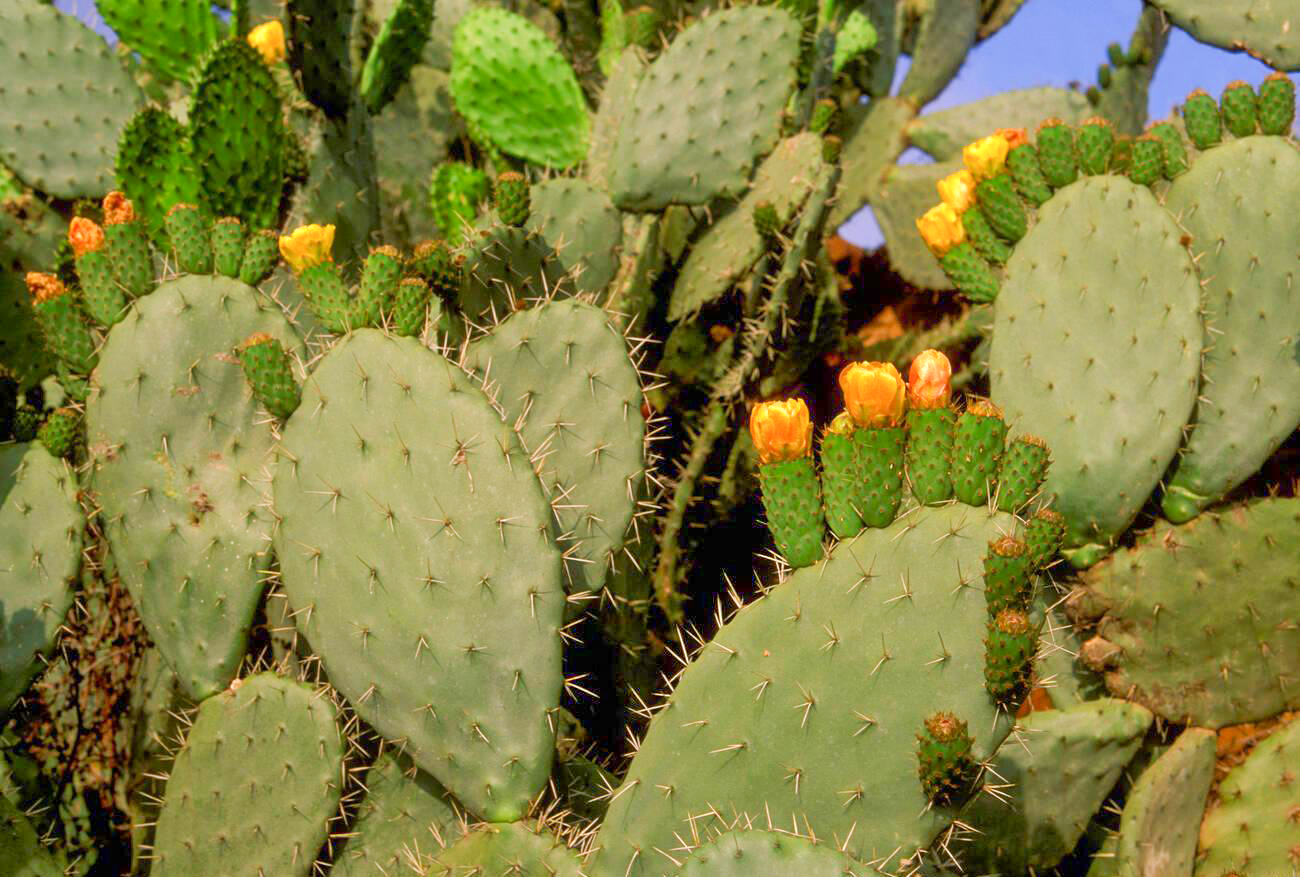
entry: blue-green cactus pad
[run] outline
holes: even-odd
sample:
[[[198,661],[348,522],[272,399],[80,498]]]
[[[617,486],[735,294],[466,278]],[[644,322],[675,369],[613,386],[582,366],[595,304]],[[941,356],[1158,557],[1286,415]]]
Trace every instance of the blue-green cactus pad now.
[[[0,160],[31,187],[58,198],[100,197],[112,188],[114,155],[119,134],[141,101],[140,89],[103,40],[72,15],[66,15],[52,6],[26,0],[1,0],[0,5],[0,68],[5,72],[0,82]]]
[[[485,7],[472,10],[461,19],[455,30],[451,74],[451,90],[456,106],[474,128],[503,151],[536,164],[567,169],[585,158],[590,125],[585,99],[571,66],[544,32],[522,16],[499,8]]]
[[[1103,552],[1132,521],[1174,457],[1196,397],[1203,336],[1199,277],[1181,238],[1184,233],[1148,190],[1118,176],[1086,177],[1058,191],[1039,211],[1038,222],[1015,247],[997,300],[989,368],[993,401],[1001,406],[1012,429],[1044,438],[1054,459],[1044,489],[1057,495],[1056,509],[1067,518],[1067,547],[1089,546],[1088,559]]]
[[[1153,0],[1153,5],[1164,11],[1175,24],[1198,40],[1224,49],[1243,50],[1277,69],[1293,71],[1300,70],[1300,15],[1289,0],[1171,0]]]
[[[73,598],[73,584],[80,566],[84,518],[78,501],[76,477],[65,462],[50,455],[39,443],[0,445],[0,717],[5,714],[43,665],[41,656],[52,647]]]
[[[531,210],[528,226],[539,233],[546,244],[556,252],[556,256],[564,269],[572,274],[574,286],[581,293],[599,294],[609,285],[618,269],[618,250],[623,234],[621,216],[603,191],[580,179],[556,178],[531,186]]]
[[[96,8],[121,41],[140,56],[153,71],[173,80],[186,80],[202,56],[217,39],[221,24],[213,12],[213,5],[205,0],[98,0]]]
[[[304,357],[302,343],[276,304],[245,284],[225,277],[187,276],[166,283],[137,302],[109,334],[96,369],[85,421],[93,465],[92,481],[103,508],[102,516],[119,571],[153,640],[175,670],[189,696],[199,699],[227,687],[246,651],[248,629],[262,591],[273,520],[269,510],[269,468],[273,462],[271,424],[252,395],[234,351],[252,332],[266,332],[279,339],[293,355]]]
[[[712,12],[680,33],[642,76],[630,109],[623,119],[610,168],[610,189],[615,204],[625,210],[659,210],[671,203],[704,204],[721,195],[741,193],[756,160],[776,146],[780,131],[781,117],[794,84],[800,32],[799,24],[788,12],[774,6],[747,6]]]
[[[564,607],[560,556],[551,531],[551,508],[514,433],[460,369],[414,340],[362,329],[339,342],[318,364],[303,391],[303,402],[285,427],[273,486],[279,523],[275,538],[284,585],[301,630],[321,657],[332,682],[379,733],[395,742],[475,813],[493,822],[518,820],[549,774],[554,735],[547,713],[557,707],[562,680],[559,629]]]
[[[687,852],[674,851],[673,855],[689,856],[676,874],[680,877],[799,877],[863,877],[880,873],[838,851],[830,842],[821,842],[783,831],[735,830],[710,839]]]
[[[448,875],[480,875],[484,877],[584,877],[581,864],[574,852],[548,831],[522,822],[507,825],[490,825],[476,829],[439,854],[431,873]]]

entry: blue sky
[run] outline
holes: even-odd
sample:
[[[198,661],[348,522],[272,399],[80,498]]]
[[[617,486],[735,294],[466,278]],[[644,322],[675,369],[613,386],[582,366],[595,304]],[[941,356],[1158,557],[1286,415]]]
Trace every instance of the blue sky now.
[[[1029,0],[1006,27],[971,52],[956,79],[925,110],[929,112],[956,106],[1009,90],[1045,85],[1094,84],[1098,66],[1105,61],[1107,45],[1116,41],[1126,48],[1141,10],[1140,0]],[[1175,27],[1152,84],[1149,107],[1151,119],[1163,118],[1192,90],[1199,87],[1217,96],[1224,86],[1238,78],[1258,85],[1271,69],[1243,53],[1228,52],[1198,43]],[[864,209],[841,228],[841,234],[857,245],[872,248],[883,241],[870,209]],[[101,32],[107,32],[91,0],[55,0],[56,7],[74,13]],[[929,160],[913,148],[902,159],[909,162]],[[906,70],[906,58],[898,71],[899,81]]]

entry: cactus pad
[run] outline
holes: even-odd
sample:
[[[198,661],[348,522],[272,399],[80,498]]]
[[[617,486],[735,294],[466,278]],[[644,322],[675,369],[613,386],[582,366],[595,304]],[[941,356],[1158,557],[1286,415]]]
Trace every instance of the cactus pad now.
[[[521,821],[513,824],[483,826],[468,834],[439,854],[430,874],[469,875],[523,877],[582,877],[583,873],[576,855],[545,829]]]
[[[229,278],[190,276],[166,283],[137,303],[109,334],[94,376],[95,390],[87,406],[87,434],[108,537],[121,574],[152,638],[191,696],[199,699],[224,688],[238,669],[262,586],[272,522],[265,508],[270,494],[266,469],[271,462],[272,430],[247,386],[235,350],[252,332],[268,332],[301,357],[302,344],[276,305],[250,288]]]
[[[576,561],[568,569],[572,591],[599,591],[622,545],[636,509],[635,500],[643,477],[645,425],[641,410],[642,396],[637,368],[628,356],[626,341],[598,307],[572,300],[553,302],[514,314],[469,348],[465,365],[483,379],[485,391],[504,409],[506,421],[517,431],[524,449],[534,457],[539,478],[551,497],[562,532],[561,544]]]
[[[1085,575],[1085,588],[1070,598],[1076,619],[1100,616],[1098,634],[1120,649],[1105,680],[1112,693],[1141,702],[1168,720],[1214,728],[1261,719],[1300,705],[1300,632],[1292,622],[1300,574],[1300,499],[1267,499],[1215,515],[1205,514],[1178,528],[1162,522],[1130,548]]]
[[[478,8],[465,15],[457,25],[452,49],[451,90],[457,109],[479,133],[503,151],[538,165],[567,169],[585,158],[590,127],[585,100],[572,68],[544,32],[521,16],[500,8]]]
[[[606,289],[618,270],[618,249],[622,239],[622,225],[620,215],[603,191],[580,179],[556,178],[534,185],[531,190],[532,211],[528,223],[555,252],[562,267],[573,276],[575,286],[579,292],[595,294]]]
[[[332,682],[380,734],[403,743],[407,753],[475,812],[493,821],[516,820],[549,774],[554,732],[547,715],[557,705],[561,681],[559,625],[564,605],[559,554],[550,534],[551,509],[512,431],[459,369],[412,338],[389,337],[376,330],[357,330],[322,358],[304,389],[302,403],[285,426],[273,490],[280,521],[275,537],[285,590],[299,612],[297,624],[321,657]]]
[[[1252,137],[1219,146],[1199,158],[1190,171],[1179,177],[1166,194],[1166,206],[1193,237],[1191,247],[1204,279],[1208,351],[1202,363],[1201,388],[1191,431],[1170,478],[1164,501],[1165,514],[1175,522],[1185,521],[1253,474],[1300,422],[1300,290],[1296,289],[1296,253],[1300,248],[1300,226],[1277,218],[1289,215],[1300,194],[1300,151],[1281,137]]]
[[[199,198],[199,184],[187,146],[187,135],[183,126],[164,110],[154,107],[148,107],[139,111],[124,128],[119,139],[116,161],[117,181],[147,224],[154,239],[161,239],[166,212],[177,203],[196,203]]]
[[[794,84],[800,29],[796,19],[779,7],[743,7],[714,12],[682,31],[644,73],[622,125],[612,161],[610,183],[614,204],[625,210],[658,210],[671,203],[704,204],[718,196],[742,192],[754,162],[777,143],[783,110]],[[728,50],[737,45],[746,46],[743,55]],[[735,100],[738,93],[747,95],[744,101]]]
[[[78,501],[76,479],[69,467],[37,444],[0,444],[0,716],[4,715],[44,664],[41,657],[52,645],[73,598],[72,584],[80,567],[83,517]]]
[[[204,700],[172,768],[157,825],[151,873],[160,877],[211,877],[230,873],[236,863],[242,873],[308,877],[326,837],[328,823],[338,804],[343,773],[343,748],[331,703],[302,684],[266,673],[235,681],[230,688]]]
[[[196,62],[217,39],[220,24],[207,0],[101,0],[95,5],[105,22],[130,49],[138,53],[153,71],[171,80],[186,80]]]
[[[1043,489],[1058,496],[1056,507],[1069,521],[1068,547],[1092,545],[1087,555],[1098,555],[1133,520],[1176,452],[1196,396],[1203,331],[1199,317],[1200,289],[1193,263],[1180,242],[1182,232],[1149,191],[1117,176],[1085,178],[1061,190],[1040,210],[1038,222],[1014,250],[995,308],[994,340],[989,365],[993,398],[1013,428],[1043,437],[1055,461]]]
[[[72,16],[58,11],[52,5],[8,0],[0,5],[0,66],[7,72],[0,86],[0,160],[28,185],[58,198],[99,197],[112,188],[113,158],[119,133],[141,101],[140,90],[101,37]]]
[[[738,830],[722,834],[692,849],[680,870],[675,872],[678,877],[791,877],[843,877],[850,874],[869,875],[862,865],[837,850],[834,845],[782,831]]]
[[[1230,50],[1243,50],[1274,68],[1293,71],[1300,70],[1300,31],[1293,6],[1283,0],[1264,2],[1257,0],[1217,0],[1207,3],[1196,0],[1154,0],[1154,5],[1164,11],[1175,24],[1199,41]]]
[[[1187,875],[1192,874],[1200,824],[1214,772],[1216,749],[1214,732],[1200,728],[1189,728],[1143,772],[1130,791],[1122,813],[1115,862],[1122,877],[1161,873]]]

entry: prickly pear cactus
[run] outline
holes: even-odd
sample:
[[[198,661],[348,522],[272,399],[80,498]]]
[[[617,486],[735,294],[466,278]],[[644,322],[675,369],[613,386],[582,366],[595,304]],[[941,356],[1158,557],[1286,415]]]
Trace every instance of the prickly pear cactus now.
[[[278,339],[299,358],[305,355],[296,333],[272,300],[235,279],[191,275],[168,281],[137,302],[109,334],[102,351],[86,416],[95,490],[102,504],[106,530],[123,577],[150,633],[190,695],[200,699],[224,688],[235,675],[246,648],[248,628],[262,592],[273,518],[267,510],[273,438],[271,426],[245,383],[235,349],[251,334],[262,331]]]
[[[158,816],[151,874],[200,876],[228,874],[232,870],[300,877],[310,875],[327,834],[328,821],[338,805],[343,777],[343,746],[332,703],[307,685],[266,672],[235,681],[230,688],[203,701],[172,767]]]
[[[320,361],[304,389],[302,403],[284,428],[273,496],[279,524],[274,537],[284,585],[302,632],[320,654],[331,681],[378,732],[405,741],[405,751],[475,813],[495,822],[518,819],[549,773],[554,737],[548,714],[558,706],[561,679],[559,627],[564,607],[560,553],[551,534],[552,511],[516,435],[458,367],[410,338],[390,337],[374,329],[349,334]]]
[[[673,855],[687,857],[677,873],[681,877],[779,877],[796,874],[806,877],[841,877],[848,874],[864,874],[880,873],[873,869],[869,871],[859,862],[845,855],[829,843],[785,831],[735,830],[697,841],[684,849],[675,850]]]
[[[488,825],[476,828],[437,855],[433,873],[456,874],[510,874],[519,877],[582,877],[581,863],[573,851],[543,826],[524,822],[515,822],[508,825]]]

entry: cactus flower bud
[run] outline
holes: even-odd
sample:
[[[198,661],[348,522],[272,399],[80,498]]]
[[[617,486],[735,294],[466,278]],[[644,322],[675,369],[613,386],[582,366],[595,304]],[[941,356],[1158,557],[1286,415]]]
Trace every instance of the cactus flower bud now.
[[[916,226],[927,246],[935,256],[940,258],[954,247],[964,242],[965,234],[960,216],[954,208],[947,203],[937,205],[916,220]]]
[[[279,20],[272,20],[253,28],[248,34],[247,39],[248,43],[261,54],[263,58],[268,65],[277,63],[286,57],[286,46],[283,26]]]
[[[25,282],[34,302],[44,302],[58,297],[66,293],[66,288],[56,275],[36,272],[28,272],[25,277]]]
[[[937,182],[936,186],[941,200],[959,214],[963,213],[975,203],[975,180],[969,171],[961,170],[947,176]]]
[[[1022,128],[1000,128],[995,133],[1006,141],[1008,145],[1008,151],[1012,150],[1028,142],[1027,131]]]
[[[915,409],[932,409],[948,407],[951,400],[951,384],[952,368],[948,357],[939,350],[927,349],[918,355],[910,366],[908,380],[908,404]]]
[[[296,274],[316,265],[332,260],[331,252],[335,231],[335,225],[323,225],[311,224],[295,229],[289,236],[281,236],[279,240],[279,249],[282,256]]]
[[[75,257],[79,258],[86,253],[100,250],[104,247],[105,239],[103,229],[92,220],[82,217],[74,217],[69,224],[68,239]]]
[[[896,427],[902,419],[905,406],[906,387],[900,374],[892,364],[881,362],[854,362],[841,369],[839,381],[845,400],[845,409],[857,425],[863,427]]]
[[[109,226],[133,222],[136,218],[133,203],[122,192],[114,191],[107,194],[104,198],[102,204],[104,216],[104,225]]]
[[[995,134],[970,143],[963,150],[963,161],[977,182],[998,175],[1004,166],[1010,147],[1008,141],[1002,136]]]
[[[803,458],[811,454],[812,440],[812,426],[806,404],[800,398],[779,401],[763,402],[756,406],[751,414],[750,425],[751,436],[759,453],[761,463],[771,463]]]

